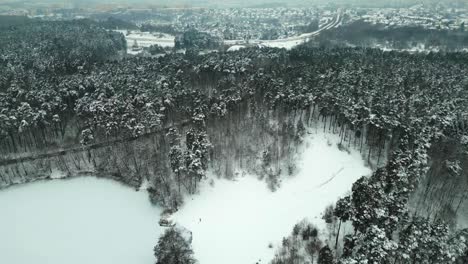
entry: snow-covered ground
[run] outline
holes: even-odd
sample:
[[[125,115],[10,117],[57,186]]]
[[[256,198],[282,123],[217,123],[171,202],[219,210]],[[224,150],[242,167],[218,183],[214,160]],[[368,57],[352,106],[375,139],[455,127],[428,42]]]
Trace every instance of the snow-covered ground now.
[[[154,263],[153,249],[161,232],[158,222],[161,210],[151,205],[146,192],[136,192],[132,189],[109,180],[87,177],[64,180],[58,180],[43,182],[37,182],[15,187],[0,191],[0,263],[9,264],[81,264],[85,263],[94,264],[149,264]]]
[[[149,47],[156,44],[163,47],[174,47],[175,43],[175,37],[171,35],[162,33],[156,33],[136,31],[130,31],[128,35],[126,30],[117,30],[115,31],[120,32],[124,35],[127,42],[127,48],[128,48],[127,52],[130,54],[136,54],[142,51],[133,51],[132,48],[136,41],[139,47]]]
[[[188,200],[183,208],[173,216],[173,220],[193,232],[193,248],[197,259],[203,264],[212,264],[267,263],[273,258],[276,248],[280,245],[282,238],[290,233],[294,225],[305,217],[309,219],[320,228],[325,228],[325,222],[320,218],[325,207],[333,203],[341,196],[345,195],[350,189],[353,183],[360,177],[371,173],[370,169],[364,166],[364,162],[358,152],[352,150],[350,154],[338,149],[336,145],[339,141],[338,136],[320,133],[307,136],[306,147],[299,160],[300,172],[295,176],[283,181],[280,188],[275,192],[270,191],[264,181],[259,181],[255,177],[247,175],[232,181],[221,179],[215,179],[213,187],[206,180],[200,191],[200,195],[194,196],[192,200]],[[273,243],[273,249],[268,247],[269,243]]]
[[[162,230],[158,225],[161,209],[150,205],[146,192],[138,192],[109,180],[84,177],[71,179],[39,182],[14,187],[0,191],[0,263],[29,264],[76,264],[81,263],[118,264],[150,264],[155,262],[152,251]],[[370,169],[366,167],[359,153],[355,151],[348,153],[337,148],[338,136],[321,133],[319,129],[306,137],[304,149],[297,161],[300,169],[297,175],[283,180],[279,189],[275,193],[269,190],[266,183],[250,175],[240,176],[232,182],[209,175],[214,181],[213,187],[208,179],[202,183],[200,194],[187,198],[184,206],[171,218],[178,224],[192,231],[195,256],[202,264],[268,263],[272,258],[283,237],[289,235],[294,225],[306,217],[321,229],[326,227],[321,215],[326,207],[348,192],[355,181],[361,176],[370,174]],[[267,246],[272,242],[273,248]]]
[[[284,48],[288,50],[289,50],[307,41],[309,39],[303,39],[299,40],[294,39],[290,40],[272,41],[263,42],[259,44],[262,48],[262,46],[274,48]]]
[[[230,47],[227,49],[228,52],[237,51],[246,47],[247,46],[241,45],[234,45]]]
[[[380,49],[383,51],[395,51],[400,52],[419,53],[423,53],[438,52],[440,51],[439,48],[433,48],[435,47],[429,48],[425,47],[425,45],[423,44],[419,44],[416,46],[409,49],[397,49],[393,48],[383,45],[378,44],[374,47]]]

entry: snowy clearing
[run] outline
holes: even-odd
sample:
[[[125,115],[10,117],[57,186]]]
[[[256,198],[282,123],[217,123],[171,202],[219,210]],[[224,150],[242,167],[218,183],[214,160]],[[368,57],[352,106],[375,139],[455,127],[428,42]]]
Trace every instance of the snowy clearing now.
[[[154,263],[153,248],[163,228],[158,226],[161,209],[150,205],[146,192],[137,192],[112,181],[90,177],[40,182],[13,187],[0,192],[0,235],[0,263],[24,264],[28,263],[53,264],[97,263],[102,264]],[[283,237],[288,236],[295,224],[306,217],[321,229],[325,229],[325,222],[320,218],[324,209],[349,191],[353,183],[361,176],[370,174],[370,169],[366,167],[359,153],[355,151],[348,153],[337,148],[339,136],[320,133],[308,135],[301,158],[297,161],[300,169],[298,174],[282,181],[280,188],[275,193],[269,190],[266,183],[248,174],[233,181],[211,177],[215,182],[212,187],[209,180],[204,181],[199,194],[188,198],[185,205],[171,219],[192,232],[195,256],[201,264],[217,264],[221,261],[226,264],[251,263],[266,263],[272,259]],[[272,242],[273,248],[267,247]]]
[[[127,35],[127,30],[114,30],[121,33],[125,36],[127,44],[127,53],[135,55],[141,53],[142,49],[137,51],[132,50],[132,46],[136,43],[140,47],[149,47],[153,45],[158,45],[162,47],[168,47],[172,48],[175,44],[175,37],[171,35],[163,33],[156,33],[136,31],[129,31]]]
[[[236,45],[229,47],[227,50],[228,52],[237,51],[246,47],[247,46],[241,45]]]
[[[137,40],[137,44],[141,47],[148,47],[155,44],[159,45],[163,47],[174,47],[175,41],[174,43],[175,37],[171,35],[163,33],[155,33],[135,31],[130,31],[128,35],[126,31],[117,31],[124,34],[128,46],[131,47]]]
[[[312,135],[306,140],[306,147],[298,164],[301,170],[297,175],[283,181],[280,188],[275,192],[271,192],[267,187],[266,183],[251,176],[240,177],[233,181],[217,179],[213,187],[206,180],[200,190],[200,194],[187,201],[185,206],[173,216],[173,220],[193,232],[193,248],[197,259],[203,264],[216,264],[221,262],[226,264],[253,263],[267,263],[274,257],[276,247],[280,245],[282,237],[289,235],[296,223],[306,217],[321,229],[325,229],[325,222],[321,219],[321,215],[327,205],[331,204],[349,191],[353,183],[360,177],[371,173],[370,169],[364,166],[360,153],[352,150],[351,154],[338,150],[336,145],[339,141],[338,136],[320,133]],[[273,244],[273,249],[268,247],[269,242]]]
[[[161,210],[151,205],[146,192],[137,192],[113,181],[91,177],[39,182],[10,188],[0,192],[0,263],[21,264],[35,263],[40,264],[77,264],[88,263],[111,264],[127,264],[131,263],[146,264],[154,263],[153,248],[162,230],[158,223]]]

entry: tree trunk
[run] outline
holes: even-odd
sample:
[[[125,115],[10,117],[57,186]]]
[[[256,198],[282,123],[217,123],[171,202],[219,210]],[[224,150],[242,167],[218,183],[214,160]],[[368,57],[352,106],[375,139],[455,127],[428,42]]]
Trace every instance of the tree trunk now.
[[[342,222],[341,219],[340,220],[337,233],[335,243],[335,251],[337,248],[339,237],[340,231]]]

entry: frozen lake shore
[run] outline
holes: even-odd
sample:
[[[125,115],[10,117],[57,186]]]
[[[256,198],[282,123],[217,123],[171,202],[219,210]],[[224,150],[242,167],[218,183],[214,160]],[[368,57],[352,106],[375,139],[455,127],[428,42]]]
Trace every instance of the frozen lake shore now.
[[[144,264],[154,263],[153,248],[163,230],[158,224],[161,209],[150,204],[146,192],[137,192],[116,182],[92,177],[83,177],[74,179],[46,181],[16,186],[0,192],[0,263],[76,264],[82,263],[117,264],[139,263]],[[326,207],[348,192],[354,182],[361,176],[370,174],[370,169],[365,166],[360,154],[356,151],[347,152],[338,150],[339,136],[319,132],[310,134],[306,138],[303,153],[299,154],[297,162],[299,170],[297,175],[283,179],[279,189],[272,193],[265,182],[251,175],[240,176],[233,180],[218,179],[213,175],[202,183],[199,194],[187,198],[184,206],[172,216],[173,221],[192,231],[195,256],[201,264],[216,264],[221,261],[226,264],[251,263],[266,263],[272,259],[281,240],[291,232],[293,226],[303,218],[307,218],[321,229],[326,227],[321,215]]]

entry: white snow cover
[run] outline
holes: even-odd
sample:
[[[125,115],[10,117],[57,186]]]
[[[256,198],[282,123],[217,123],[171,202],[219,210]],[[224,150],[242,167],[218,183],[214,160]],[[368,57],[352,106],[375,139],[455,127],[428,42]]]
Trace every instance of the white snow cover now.
[[[284,48],[288,50],[289,50],[305,42],[304,40],[298,39],[292,39],[294,40],[290,40],[272,41],[268,41],[262,42],[258,45],[274,48]]]
[[[146,192],[137,192],[112,181],[90,177],[39,182],[13,187],[0,191],[0,263],[29,264],[77,264],[88,263],[111,264],[151,264],[155,262],[152,250],[163,230],[158,224],[162,210],[150,205]],[[300,171],[296,176],[285,179],[276,192],[271,192],[265,183],[248,174],[233,181],[217,179],[213,174],[214,186],[209,185],[210,179],[203,182],[199,195],[188,197],[185,205],[171,219],[179,225],[191,231],[194,253],[200,264],[213,264],[266,263],[272,259],[283,237],[289,235],[296,223],[306,217],[323,230],[326,226],[320,216],[325,208],[349,191],[353,183],[361,176],[370,174],[359,153],[352,150],[350,154],[337,149],[338,136],[314,132],[306,139],[304,151],[298,161]],[[269,242],[273,244],[273,248],[268,247]]]
[[[243,45],[234,45],[227,49],[228,52],[237,51],[243,48],[245,48],[245,46]]]
[[[202,264],[213,264],[266,263],[272,259],[276,248],[280,245],[282,238],[290,233],[294,225],[306,216],[321,229],[325,229],[325,222],[320,218],[325,207],[335,202],[341,196],[345,195],[350,189],[353,183],[360,177],[371,173],[370,169],[364,166],[364,162],[358,152],[354,151],[350,154],[339,150],[336,145],[339,141],[338,136],[320,133],[309,135],[306,141],[307,146],[299,162],[300,170],[299,174],[283,181],[280,188],[275,192],[271,192],[263,181],[259,181],[255,177],[249,176],[240,177],[233,181],[221,179],[215,180],[214,188],[207,181],[201,186],[200,195],[194,196],[192,200],[187,201],[184,207],[172,217],[173,220],[192,231],[195,256]],[[268,247],[268,243],[273,243],[273,249]]]
[[[127,187],[109,180],[99,179],[92,177],[84,177],[72,179],[37,182],[15,187],[0,191],[0,263],[9,264],[81,264],[85,263],[94,264],[154,264],[153,248],[163,230],[158,224],[159,217],[161,210],[151,205],[146,192],[137,192]]]
[[[132,47],[136,41],[139,47],[149,47],[156,44],[162,47],[174,47],[175,43],[175,36],[163,33],[156,33],[136,31],[129,31],[130,34],[127,34],[127,30],[114,30],[121,33],[125,36],[127,44],[127,53],[132,55],[138,54],[142,52],[142,50],[138,50],[136,51],[132,50]]]
[[[175,44],[175,37],[171,35],[163,33],[155,33],[135,31],[130,31],[130,34],[126,35],[127,31],[117,30],[116,31],[123,33],[127,41],[127,45],[129,48],[133,45],[135,39],[140,47],[148,47],[155,44],[159,45],[163,47],[173,47]]]

